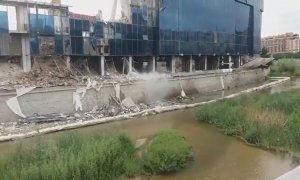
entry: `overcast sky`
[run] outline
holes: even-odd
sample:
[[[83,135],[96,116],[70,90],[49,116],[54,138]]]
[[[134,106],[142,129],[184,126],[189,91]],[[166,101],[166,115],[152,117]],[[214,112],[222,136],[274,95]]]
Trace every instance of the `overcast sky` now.
[[[262,35],[265,36],[283,33],[288,32],[295,32],[300,33],[300,0],[265,0],[265,11],[263,14],[263,22]],[[102,10],[104,19],[109,20],[110,16],[113,0],[62,0],[63,3],[72,6],[71,11],[89,14],[96,14],[99,8]],[[49,0],[40,0],[43,1],[51,1]]]

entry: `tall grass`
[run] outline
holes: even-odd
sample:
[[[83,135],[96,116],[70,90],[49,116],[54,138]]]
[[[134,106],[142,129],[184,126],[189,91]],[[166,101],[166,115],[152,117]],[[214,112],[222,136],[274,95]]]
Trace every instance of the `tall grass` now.
[[[157,134],[149,147],[143,158],[137,157],[137,153],[133,143],[125,134],[113,135],[102,134],[88,135],[73,133],[62,136],[59,140],[50,142],[45,142],[39,139],[33,147],[25,147],[20,144],[16,151],[6,157],[0,158],[0,179],[3,180],[91,180],[108,180],[119,179],[123,176],[131,177],[135,177],[145,173],[144,169],[149,167],[149,161],[158,163],[150,165],[155,169],[160,169],[160,171],[150,172],[151,173],[169,172],[170,168],[173,171],[180,170],[186,164],[186,157],[189,150],[184,138],[175,131],[164,131]],[[163,145],[163,151],[156,151],[155,145]],[[157,157],[163,158],[157,161]],[[161,169],[163,167],[168,169]]]
[[[96,135],[90,136],[75,134],[71,134],[61,138],[58,142],[46,143],[39,141],[37,142],[36,146],[29,148],[19,147],[16,152],[6,158],[2,159],[0,166],[0,179],[5,180],[12,180],[16,179],[25,180],[29,179],[34,180],[62,180],[77,179],[102,180],[116,179],[126,172],[129,168],[125,166],[136,157],[134,157],[135,150],[133,144],[127,136],[123,135]]]
[[[277,61],[271,67],[271,76],[300,76],[300,67],[295,60],[291,59],[281,59]]]
[[[232,135],[241,137],[250,143],[269,148],[275,148],[284,150],[300,152],[300,91],[294,91],[284,92],[271,95],[259,95],[259,94],[248,96],[244,96],[236,99],[226,100],[202,107],[197,112],[197,117],[199,121],[210,123],[215,125],[224,131],[228,135]]]
[[[172,130],[168,130],[166,131],[162,131],[156,134],[150,144],[146,148],[142,160],[143,158],[144,165],[147,171],[151,173],[157,174],[162,173],[170,173],[178,171],[186,166],[188,161],[188,157],[190,154],[190,150],[183,136],[176,131]]]

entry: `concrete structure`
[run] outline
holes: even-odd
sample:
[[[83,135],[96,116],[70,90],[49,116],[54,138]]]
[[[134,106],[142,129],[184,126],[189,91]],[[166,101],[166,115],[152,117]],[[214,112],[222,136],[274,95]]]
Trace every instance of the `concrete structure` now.
[[[21,1],[11,0],[2,0],[0,3],[0,41],[5,43],[1,43],[0,48],[0,58],[6,56],[13,56],[20,57],[20,63],[25,73],[31,70],[32,63],[31,65],[32,54],[33,49],[38,49],[38,47],[33,46],[32,41],[32,22],[29,17],[33,13],[39,12],[38,9],[46,9],[51,10],[52,14],[62,15],[62,11],[66,12],[69,8],[66,6],[55,5],[47,3],[38,3],[20,0]],[[16,17],[16,19],[9,19],[7,14],[11,14],[11,18]],[[36,19],[36,23],[44,23]],[[39,42],[44,43],[42,40]]]
[[[294,52],[295,49],[297,51],[299,44],[296,43],[299,43],[299,34],[296,34],[291,32],[285,34],[273,36],[266,37],[262,39],[262,47],[265,47],[271,55],[272,54],[283,53]]]
[[[275,179],[276,180],[294,180],[299,179],[300,175],[300,166],[287,173]]]
[[[195,73],[191,76],[180,74],[173,78],[165,79],[156,79],[145,81],[136,81],[129,84],[121,84],[121,93],[126,97],[130,97],[136,103],[150,103],[158,100],[167,99],[176,96],[180,96],[182,86],[187,95],[197,93],[202,93],[245,86],[255,83],[264,82],[268,69],[257,69],[255,70],[245,71],[224,73],[220,71],[211,71],[208,73]],[[18,97],[19,104],[24,115],[28,116],[36,113],[40,114],[59,113],[71,114],[76,112],[73,102],[73,94],[77,90],[74,88],[67,88],[57,87],[44,89],[40,88],[22,96]],[[82,101],[84,112],[92,110],[95,106],[109,105],[111,96],[115,95],[115,89],[112,85],[108,84],[102,87],[100,92],[94,89],[88,90]],[[15,92],[13,91],[8,93],[0,93],[0,122],[16,121],[20,118],[12,112],[7,106],[6,101],[11,98],[16,96]]]

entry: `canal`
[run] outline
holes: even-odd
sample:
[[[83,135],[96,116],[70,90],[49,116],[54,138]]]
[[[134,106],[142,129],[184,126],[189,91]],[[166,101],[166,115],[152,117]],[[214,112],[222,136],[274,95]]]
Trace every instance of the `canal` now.
[[[114,133],[125,132],[134,140],[150,138],[158,131],[168,129],[173,129],[177,130],[185,136],[188,143],[192,148],[194,155],[195,161],[190,164],[187,168],[179,173],[171,175],[146,177],[141,177],[141,179],[161,180],[176,179],[182,180],[191,179],[201,179],[205,180],[224,179],[273,179],[300,165],[294,158],[288,155],[280,153],[272,152],[248,146],[234,137],[230,137],[225,135],[216,128],[209,125],[197,122],[195,116],[196,109],[186,109],[182,110],[128,120],[79,129],[74,131],[85,133],[105,132]],[[0,144],[0,154],[4,155],[13,151],[20,142],[14,141]],[[61,136],[64,132],[51,134],[40,137],[44,140],[52,141]],[[37,138],[21,140],[23,144],[30,146],[35,143]],[[295,84],[299,85],[298,80],[297,83],[293,82],[281,87],[289,87]],[[271,92],[280,91],[280,87],[275,90],[271,90]]]

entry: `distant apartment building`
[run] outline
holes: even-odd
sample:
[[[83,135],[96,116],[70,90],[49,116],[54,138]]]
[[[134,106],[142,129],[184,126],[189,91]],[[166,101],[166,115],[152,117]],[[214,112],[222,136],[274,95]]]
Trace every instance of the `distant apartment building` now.
[[[294,34],[296,33],[288,32],[290,33],[280,34],[282,35],[269,36],[262,39],[262,47],[265,47],[271,55],[272,54],[282,53],[295,52],[299,52],[300,50],[300,43],[299,34]]]
[[[300,39],[298,38],[299,39],[288,40],[287,43],[287,52],[292,53],[300,52]]]

